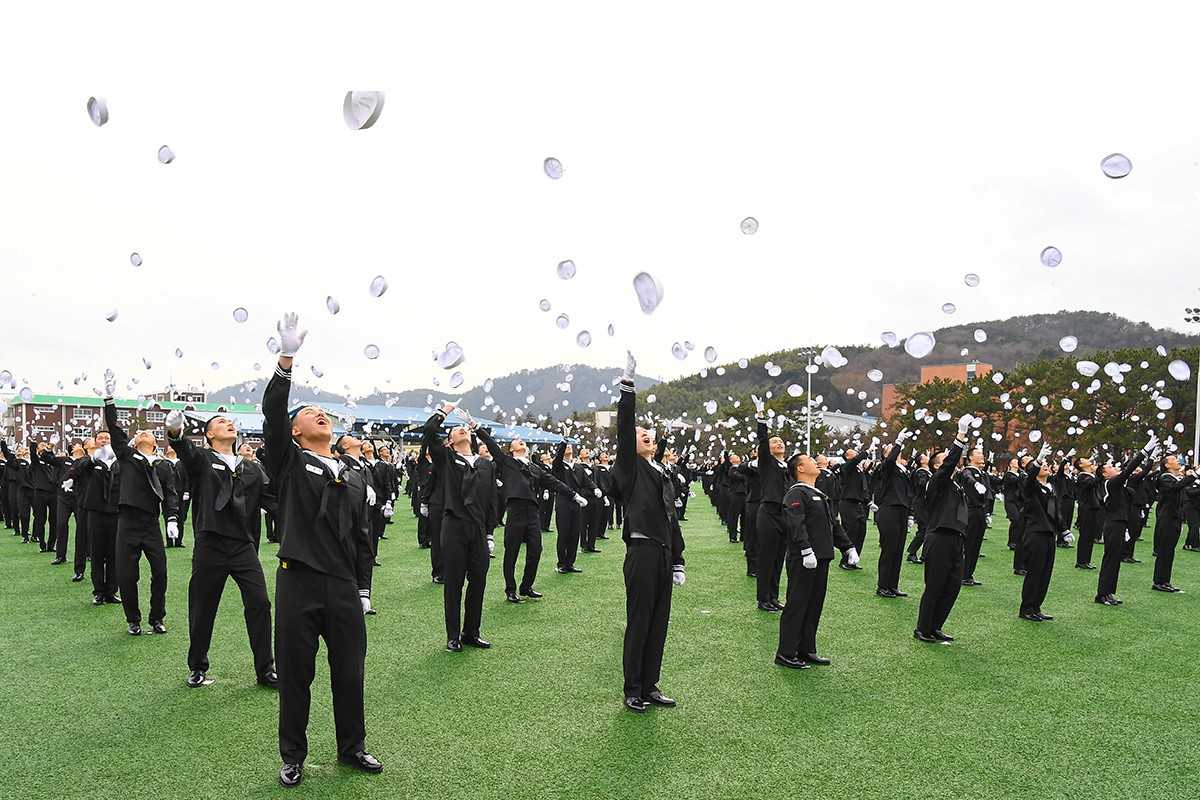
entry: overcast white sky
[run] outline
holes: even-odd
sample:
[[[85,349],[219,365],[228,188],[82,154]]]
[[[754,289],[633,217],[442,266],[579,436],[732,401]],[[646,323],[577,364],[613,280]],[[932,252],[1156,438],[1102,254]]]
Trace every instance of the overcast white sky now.
[[[105,366],[155,389],[169,380],[220,385],[251,377],[280,312],[295,309],[311,332],[301,360],[321,367],[330,390],[429,385],[432,351],[452,338],[464,345],[467,386],[512,370],[569,360],[615,366],[631,346],[646,373],[668,377],[701,367],[703,347],[716,345],[723,360],[806,343],[876,343],[883,328],[901,333],[1058,308],[1099,309],[1178,328],[1183,304],[1200,304],[1195,258],[1200,214],[1200,107],[1195,96],[1197,18],[1182,4],[937,3],[791,4],[338,3],[318,17],[290,4],[228,3],[17,4],[6,9],[0,67],[6,77],[0,162],[0,259],[6,315],[0,365],[43,391],[86,370],[94,385]],[[341,116],[347,89],[385,89],[384,114],[370,131],[350,131]],[[640,312],[630,281],[642,269],[661,279],[666,299],[652,317]],[[1105,179],[1098,161],[1113,150],[1128,154],[1135,168],[1126,180]],[[91,94],[107,98],[112,120],[97,129],[84,111]],[[1065,254],[1057,271],[1040,266],[1038,252],[1051,243]],[[552,182],[540,165],[551,154],[563,160],[567,175]],[[698,347],[682,364],[671,357],[671,343],[687,338]],[[559,281],[554,265],[566,257],[578,263],[577,278]],[[366,289],[376,273],[392,285],[378,301]],[[761,221],[753,237],[738,230],[747,214]],[[178,154],[168,167],[155,159],[162,143]],[[587,351],[574,344],[580,327],[595,337]],[[327,294],[342,302],[339,316],[324,311]],[[568,332],[553,327],[559,311],[572,318]],[[375,363],[361,353],[369,342],[383,350]],[[966,271],[981,275],[980,289],[963,286]],[[231,318],[237,305],[251,312],[246,325]]]

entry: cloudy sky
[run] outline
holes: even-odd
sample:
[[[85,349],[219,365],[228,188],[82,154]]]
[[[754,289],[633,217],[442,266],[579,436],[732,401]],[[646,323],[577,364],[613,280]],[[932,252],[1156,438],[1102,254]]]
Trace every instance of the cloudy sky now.
[[[1164,326],[1178,326],[1183,304],[1200,304],[1195,260],[1200,212],[1200,108],[1194,99],[1195,20],[1173,5],[1009,3],[1002,8],[959,3],[799,4],[658,4],[343,4],[322,17],[260,3],[17,5],[7,11],[0,67],[7,77],[0,167],[0,250],[6,318],[0,367],[44,390],[87,371],[91,388],[107,366],[145,386],[242,381],[273,360],[264,346],[281,312],[295,309],[311,332],[301,360],[322,370],[330,390],[425,386],[437,372],[430,353],[453,338],[464,347],[467,386],[493,375],[565,361],[614,366],[630,346],[647,373],[668,377],[700,368],[704,346],[715,345],[723,360],[809,343],[877,343],[880,330],[910,331],[1060,308],[1105,310]],[[348,89],[387,91],[384,112],[372,129],[352,132],[341,118],[342,97]],[[666,296],[654,315],[641,313],[631,283],[640,270],[659,278]],[[1115,150],[1129,155],[1134,171],[1122,181],[1105,178],[1099,160]],[[93,94],[107,99],[111,121],[98,129],[84,109]],[[1051,244],[1065,255],[1058,269],[1042,267],[1037,254]],[[541,168],[547,155],[562,159],[566,175],[550,181]],[[673,359],[670,345],[687,338],[698,346],[686,362]],[[568,257],[578,265],[576,278],[562,282],[554,266]],[[379,300],[367,292],[376,274],[391,284]],[[164,143],[178,156],[167,166],[155,158]],[[754,236],[738,228],[747,215],[760,220]],[[587,350],[574,343],[581,328],[594,334]],[[330,294],[342,304],[337,317],[324,310]],[[968,271],[981,276],[979,289],[963,286]],[[382,350],[377,362],[362,355],[368,343]]]

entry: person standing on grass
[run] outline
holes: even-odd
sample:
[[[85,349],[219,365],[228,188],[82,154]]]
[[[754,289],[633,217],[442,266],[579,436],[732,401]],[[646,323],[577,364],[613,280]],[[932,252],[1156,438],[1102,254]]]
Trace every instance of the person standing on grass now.
[[[56,479],[56,507],[55,558],[51,564],[66,564],[66,554],[70,538],[70,516],[76,515],[76,536],[75,559],[76,573],[82,574],[84,566],[83,549],[80,544],[81,529],[76,508],[76,495],[73,489],[74,481],[69,477],[74,464],[86,456],[82,444],[75,443],[72,448],[70,460],[64,459],[60,462],[58,475]]]
[[[989,480],[984,471],[986,460],[980,445],[969,454],[969,464],[958,473],[957,478],[967,500],[968,510],[968,524],[965,535],[962,585],[973,587],[983,585],[974,576],[987,526],[987,512],[992,498]]]
[[[1050,483],[1051,467],[1047,459],[1052,448],[1044,442],[1040,454],[1029,460],[1025,468],[1026,478],[1022,484],[1022,499],[1021,504],[1023,540],[1021,546],[1025,571],[1021,595],[1019,617],[1027,621],[1040,622],[1052,620],[1053,616],[1042,613],[1042,605],[1047,594],[1055,560],[1057,537],[1062,529],[1060,493]]]
[[[955,478],[968,441],[968,433],[975,419],[970,413],[958,420],[958,433],[948,450],[935,456],[932,464],[933,473],[927,488],[926,501],[929,529],[926,539],[924,565],[924,591],[920,602],[917,625],[912,635],[920,642],[947,644],[955,640],[941,629],[954,606],[961,589],[965,538],[968,527],[969,515],[965,489]]]
[[[166,436],[179,457],[176,473],[183,472],[194,494],[193,502],[195,538],[188,591],[189,642],[187,687],[198,688],[208,685],[209,653],[216,615],[226,582],[231,577],[240,590],[247,633],[254,658],[256,679],[261,686],[274,687],[278,684],[271,644],[271,607],[255,538],[262,479],[261,469],[233,451],[238,434],[235,422],[220,413],[206,421],[203,432],[208,447],[199,449],[183,436],[184,414],[173,410],[166,418]]]
[[[0,439],[0,450],[6,459],[5,480],[8,492],[10,509],[13,516],[13,525],[14,535],[21,535],[23,544],[30,541],[30,523],[32,482],[27,447],[19,447],[15,453],[9,450],[6,440]]]
[[[908,463],[902,452],[904,443],[909,437],[908,430],[899,431],[879,467],[879,484],[874,496],[876,505],[875,520],[879,532],[880,544],[876,595],[885,598],[901,598],[908,596],[898,588],[912,500],[912,479],[907,468]]]
[[[1154,544],[1155,562],[1152,590],[1175,594],[1182,591],[1171,583],[1174,559],[1183,523],[1183,505],[1184,493],[1197,481],[1194,469],[1185,470],[1177,455],[1169,455],[1163,460],[1162,471],[1157,480],[1158,503],[1154,533]]]
[[[918,453],[913,457],[916,467],[912,473],[912,499],[911,504],[912,514],[916,522],[916,530],[912,541],[908,548],[907,562],[918,564],[923,563],[922,552],[928,527],[928,515],[925,503],[927,487],[932,474],[929,468],[929,459],[927,453]]]
[[[120,602],[117,596],[117,572],[115,567],[118,514],[118,489],[115,485],[120,468],[111,445],[111,438],[108,431],[99,431],[94,438],[95,446],[89,459],[82,463],[77,462],[71,475],[76,487],[83,485],[84,491],[78,501],[86,516],[87,536],[90,548],[90,567],[93,590],[93,606]]]
[[[755,563],[753,571],[756,575],[757,609],[771,613],[781,613],[784,607],[779,603],[780,579],[788,547],[783,516],[783,499],[789,484],[787,467],[784,460],[785,444],[781,437],[769,435],[764,401],[752,394],[756,411],[757,461],[760,498],[755,525]]]
[[[869,490],[867,477],[863,470],[863,465],[870,453],[865,450],[860,452],[849,448],[845,453],[845,460],[839,469],[841,493],[839,503],[839,516],[845,531],[854,545],[855,551],[861,554],[866,537],[867,517]],[[839,568],[847,570],[863,569],[860,564],[850,565],[844,557],[839,563]]]
[[[784,496],[782,505],[787,541],[787,602],[780,619],[779,641],[774,663],[787,668],[806,669],[812,664],[829,665],[831,660],[818,654],[816,635],[826,596],[829,570],[835,547],[842,551],[848,562],[857,563],[860,557],[840,524],[834,519],[830,499],[815,485],[821,473],[817,462],[808,455],[798,454],[789,461],[789,471],[795,481]]]
[[[303,765],[308,753],[307,728],[319,638],[324,638],[328,656],[339,762],[369,773],[382,772],[383,764],[365,749],[364,679],[367,642],[364,614],[369,610],[373,553],[368,531],[365,483],[331,451],[332,425],[328,415],[317,406],[302,406],[290,420],[287,409],[293,360],[308,332],[299,330],[297,315],[287,313],[277,326],[282,353],[263,395],[264,464],[278,495],[280,543],[276,581],[276,651],[279,669],[280,710],[279,714],[280,784],[292,788],[303,780]]]
[[[1101,534],[1103,523],[1103,511],[1098,492],[1099,487],[1094,460],[1080,457],[1075,460],[1076,471],[1074,493],[1078,503],[1077,526],[1079,533],[1076,545],[1076,556],[1075,569],[1096,570],[1091,561],[1094,545]]]
[[[1120,468],[1110,461],[1104,467],[1100,498],[1104,508],[1105,520],[1103,530],[1105,550],[1100,570],[1097,592],[1093,602],[1110,606],[1120,605],[1123,601],[1115,596],[1125,544],[1130,539],[1129,522],[1133,509],[1133,491],[1128,485],[1129,479],[1159,443],[1156,436],[1152,432],[1146,446]]]
[[[622,537],[628,547],[623,569],[626,591],[626,627],[623,645],[624,706],[631,711],[644,714],[649,704],[668,707],[675,706],[676,701],[662,693],[658,686],[669,620],[672,588],[685,583],[683,538],[675,515],[674,493],[662,468],[653,459],[656,450],[654,432],[636,425],[636,402],[633,378],[637,362],[628,353],[626,367],[619,384],[617,435],[617,457],[613,469],[614,484],[626,505]]]
[[[165,634],[167,564],[158,515],[166,513],[168,538],[177,538],[178,495],[173,480],[163,483],[155,464],[162,459],[157,456],[155,436],[148,430],[140,431],[131,439],[119,423],[113,394],[115,390],[112,374],[108,372],[105,377],[104,420],[111,437],[111,447],[120,464],[113,492],[118,493],[119,512],[116,535],[116,574],[129,633],[136,636],[142,634],[138,592],[140,558],[145,554],[151,570],[149,621],[153,634]]]

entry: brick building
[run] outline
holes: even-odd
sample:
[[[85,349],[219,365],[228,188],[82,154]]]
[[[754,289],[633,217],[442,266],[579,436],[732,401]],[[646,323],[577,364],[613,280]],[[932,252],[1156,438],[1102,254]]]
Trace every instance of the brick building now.
[[[970,383],[984,378],[993,371],[993,365],[976,361],[971,362],[937,365],[923,365],[921,369],[919,383],[926,384],[938,379]],[[896,384],[884,384],[880,403],[883,419],[890,421],[896,412],[899,400]]]

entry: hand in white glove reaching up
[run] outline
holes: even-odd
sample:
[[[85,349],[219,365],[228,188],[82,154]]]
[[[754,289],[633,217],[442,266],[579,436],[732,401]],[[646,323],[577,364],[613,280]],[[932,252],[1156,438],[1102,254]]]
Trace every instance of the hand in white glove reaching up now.
[[[626,365],[621,377],[623,382],[632,382],[636,371],[637,363],[635,358],[630,351],[627,351],[627,356]]]
[[[185,422],[185,417],[182,411],[178,410],[173,410],[167,414],[165,421],[165,425],[168,435],[177,438],[182,434]]]
[[[751,398],[754,405],[757,417],[761,417],[764,415],[765,407],[765,402],[756,395],[752,394]]]
[[[957,428],[960,435],[965,436],[968,432],[973,423],[975,418],[972,414],[965,414],[958,421]]]
[[[281,356],[293,358],[302,345],[307,335],[307,330],[299,331],[297,314],[289,312],[276,324],[281,348]]]
[[[104,373],[104,387],[105,397],[110,398],[114,397],[116,389],[115,375],[111,369],[106,369]]]

